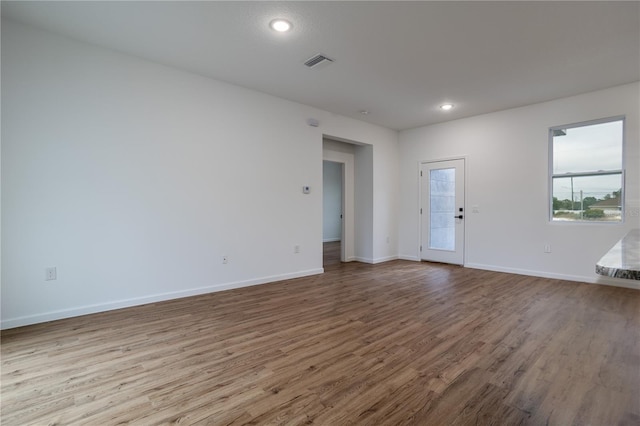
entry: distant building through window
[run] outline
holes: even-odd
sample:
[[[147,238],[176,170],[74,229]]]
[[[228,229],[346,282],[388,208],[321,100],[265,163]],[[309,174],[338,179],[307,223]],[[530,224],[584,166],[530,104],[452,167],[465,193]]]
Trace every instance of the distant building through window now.
[[[621,222],[624,196],[624,181],[623,158],[624,118],[618,117],[577,124],[553,127],[549,130],[550,146],[550,185],[551,189],[550,216],[552,221],[582,221]]]

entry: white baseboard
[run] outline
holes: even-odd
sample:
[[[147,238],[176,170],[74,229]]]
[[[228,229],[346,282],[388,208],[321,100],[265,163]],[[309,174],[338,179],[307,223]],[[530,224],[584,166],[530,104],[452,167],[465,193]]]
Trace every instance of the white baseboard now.
[[[397,258],[401,260],[416,261],[421,261],[421,259],[419,257],[410,255],[398,255]]]
[[[341,241],[341,238],[329,238],[327,239],[323,239],[323,243],[328,242],[337,242]]]
[[[350,259],[353,260],[358,261],[363,263],[374,264],[381,263],[393,260],[397,260],[399,256],[390,256],[378,258],[372,259],[374,258],[370,258],[358,257],[357,256]]]
[[[590,277],[592,276],[581,276],[553,273],[543,271],[529,270],[491,265],[471,263],[463,265],[468,268],[485,270],[497,272],[502,272],[520,275],[530,276],[554,279],[586,283],[612,286],[636,289],[640,290],[640,282],[633,280],[619,279],[602,276]]]
[[[255,279],[219,284],[210,286],[172,292],[162,293],[154,295],[98,304],[88,305],[75,308],[53,311],[45,313],[2,320],[0,324],[0,329],[6,329],[57,320],[140,305],[176,299],[209,293],[263,284],[290,279],[320,274],[324,272],[323,268],[314,269],[264,277]]]
[[[309,270],[254,279],[191,289],[117,301],[49,312],[34,315],[5,319],[0,322],[0,329],[6,329],[95,313],[186,297],[268,283],[284,280],[320,274],[324,272],[323,268]],[[530,276],[571,281],[628,288],[640,290],[640,282],[633,280],[627,280],[601,276],[593,277],[568,275],[539,271],[472,263],[463,265],[468,268]],[[346,261],[358,261],[370,264],[380,263],[397,259],[415,261],[421,260],[414,256],[400,255],[373,259],[360,257],[352,257]]]
[[[398,258],[398,256],[394,256],[389,256],[373,259],[373,264],[388,262],[388,261],[397,260]]]

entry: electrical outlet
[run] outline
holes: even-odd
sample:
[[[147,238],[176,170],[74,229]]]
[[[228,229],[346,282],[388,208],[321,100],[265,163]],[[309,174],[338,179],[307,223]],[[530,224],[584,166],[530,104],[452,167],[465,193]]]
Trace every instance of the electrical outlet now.
[[[223,264],[227,264],[228,262],[228,257],[229,256],[225,255],[222,258],[222,262]]]
[[[549,244],[545,244],[544,247],[544,253],[551,253],[551,245]]]
[[[57,278],[57,272],[56,267],[47,267],[49,268],[45,268],[45,280],[47,281],[56,280]]]
[[[300,247],[299,245],[295,245],[294,248],[294,253],[296,254],[300,253]]]

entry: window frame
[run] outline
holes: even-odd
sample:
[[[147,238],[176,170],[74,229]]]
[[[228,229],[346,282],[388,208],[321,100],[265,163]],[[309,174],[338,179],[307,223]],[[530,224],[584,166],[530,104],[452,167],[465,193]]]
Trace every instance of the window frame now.
[[[623,225],[625,222],[625,205],[626,183],[625,179],[626,163],[626,116],[622,115],[608,117],[569,124],[553,126],[548,129],[548,221],[553,224],[582,224],[615,225]],[[568,129],[613,122],[622,121],[622,126],[621,169],[611,170],[601,170],[590,172],[585,171],[569,173],[555,174],[553,172],[554,147],[553,142],[554,135],[553,134],[555,130]],[[553,182],[554,178],[567,177],[582,177],[608,175],[615,175],[621,175],[621,193],[620,197],[621,211],[621,221],[615,221],[589,220],[581,219],[565,221],[554,220],[553,213]]]

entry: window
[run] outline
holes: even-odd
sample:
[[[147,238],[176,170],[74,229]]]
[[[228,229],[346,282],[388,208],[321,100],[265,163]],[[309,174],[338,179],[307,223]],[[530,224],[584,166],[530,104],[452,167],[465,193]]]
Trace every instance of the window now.
[[[551,211],[550,217],[552,221],[622,222],[624,191],[623,150],[624,119],[619,117],[578,124],[554,127],[549,130],[551,160],[550,161]]]

